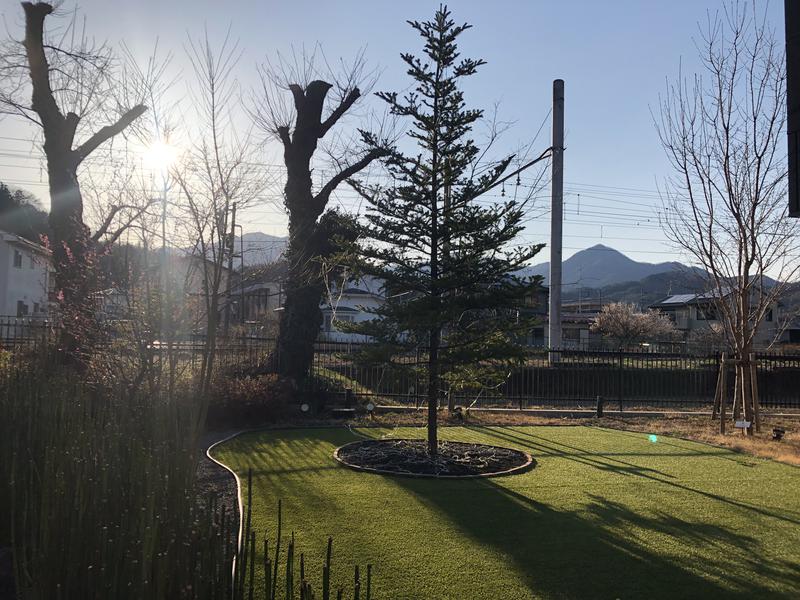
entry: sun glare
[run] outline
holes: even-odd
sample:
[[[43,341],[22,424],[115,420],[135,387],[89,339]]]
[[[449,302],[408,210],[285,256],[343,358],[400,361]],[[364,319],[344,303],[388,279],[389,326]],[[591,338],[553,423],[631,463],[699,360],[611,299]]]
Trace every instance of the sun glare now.
[[[172,145],[159,139],[145,150],[143,157],[144,166],[154,169],[160,169],[165,170],[170,168],[177,158],[178,154],[177,149]]]

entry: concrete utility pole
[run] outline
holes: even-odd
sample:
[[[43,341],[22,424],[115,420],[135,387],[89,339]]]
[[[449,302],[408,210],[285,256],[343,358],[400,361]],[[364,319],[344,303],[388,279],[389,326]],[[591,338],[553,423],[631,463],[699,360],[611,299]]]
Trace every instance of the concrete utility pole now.
[[[789,199],[789,214],[793,217],[800,217],[800,0],[785,0],[786,56],[787,82],[787,112]]]
[[[226,241],[225,245],[228,252],[227,279],[227,291],[226,296],[227,300],[226,305],[224,325],[224,335],[227,339],[228,335],[231,317],[232,283],[232,277],[235,242],[236,214],[237,205],[235,201],[232,203],[230,236]]]
[[[551,221],[550,244],[549,301],[549,348],[554,349],[560,349],[562,341],[561,318],[562,254],[563,202],[563,163],[564,141],[564,80],[558,79],[553,82],[552,162],[551,187]],[[558,353],[550,352],[550,362],[557,362],[560,357]]]
[[[244,242],[243,237],[244,235],[243,226],[235,223],[234,228],[238,227],[240,230],[240,274],[239,278],[240,296],[240,307],[239,311],[240,319],[240,324],[244,326],[245,320],[245,302],[244,279],[245,275],[244,271],[245,267],[244,254]]]

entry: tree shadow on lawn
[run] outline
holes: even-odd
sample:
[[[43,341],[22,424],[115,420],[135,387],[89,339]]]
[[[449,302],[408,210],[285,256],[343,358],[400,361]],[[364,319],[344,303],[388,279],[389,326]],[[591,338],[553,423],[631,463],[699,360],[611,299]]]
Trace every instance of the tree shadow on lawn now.
[[[647,517],[636,513],[624,506],[601,501],[591,504],[585,514],[559,510],[486,480],[474,480],[444,487],[441,481],[398,478],[396,483],[442,513],[465,535],[483,546],[491,546],[513,561],[508,577],[518,574],[532,593],[547,598],[751,598],[761,590],[735,574],[726,578],[732,587],[724,587],[687,569],[665,555],[655,553],[626,534],[634,526],[662,534],[680,536],[685,544],[723,543],[726,548],[752,545],[753,540],[720,527],[686,522],[679,524],[657,517]],[[473,564],[459,567],[479,571],[482,566]],[[476,597],[488,597],[478,590],[469,590]],[[487,593],[493,585],[487,580]],[[687,536],[683,527],[691,531]]]
[[[737,452],[732,448],[723,447],[707,442],[699,440],[687,440],[683,440],[691,443],[703,446],[708,449],[702,455],[714,456],[737,464],[746,467],[753,467],[758,466],[760,460],[755,457]],[[645,432],[628,431],[600,425],[592,425],[593,429],[611,434],[635,438],[641,440],[643,435],[650,435]],[[667,433],[662,433],[657,435],[658,445],[673,447],[685,451],[687,446],[677,443],[673,440],[681,440],[680,434],[674,435]],[[680,456],[682,453],[670,453],[670,456]],[[697,456],[697,453],[691,453],[686,456]],[[797,465],[788,465],[795,467]]]
[[[615,454],[597,451],[542,438],[529,433],[517,431],[512,432],[493,430],[480,430],[486,435],[501,440],[526,446],[534,451],[539,450],[546,456],[552,456],[574,461],[600,470],[614,472],[624,475],[635,475],[691,493],[700,495],[712,500],[720,502],[763,516],[779,520],[796,525],[800,525],[800,512],[785,509],[780,513],[745,502],[692,487],[678,482],[673,475],[658,470],[640,466],[617,458]],[[691,456],[710,456],[717,457],[716,453],[697,452]],[[639,456],[658,456],[658,454],[640,453]],[[686,453],[676,456],[690,456]]]
[[[455,527],[464,536],[508,561],[508,573],[500,571],[498,565],[460,563],[444,574],[440,565],[421,564],[417,579],[457,578],[460,571],[472,571],[472,581],[484,582],[482,589],[462,591],[455,580],[452,588],[466,598],[491,598],[496,589],[509,589],[517,577],[535,595],[550,598],[714,598],[793,597],[789,590],[796,590],[800,570],[795,562],[764,558],[757,539],[719,525],[682,519],[662,511],[642,512],[595,494],[588,496],[590,502],[575,512],[537,501],[502,485],[511,479],[447,481],[386,476],[388,481],[412,494]],[[301,433],[281,432],[283,447],[278,451],[268,445],[249,454],[248,461],[261,476],[257,485],[279,485],[268,494],[301,494],[305,503],[324,505],[336,514],[336,520],[352,518],[346,504],[332,507],[326,494],[317,497],[309,481],[331,470],[331,466],[321,461],[319,443],[337,445],[354,439],[348,431],[305,431]],[[701,494],[712,501],[730,503],[753,511],[754,507],[674,482],[673,476],[656,469],[644,469],[613,455],[540,437],[518,430],[474,428],[474,432],[496,439],[498,443],[531,449],[535,457],[565,458],[593,468],[618,472],[623,477],[639,477]],[[299,452],[302,457],[293,477],[286,478],[285,456]],[[691,549],[684,556],[674,557],[680,547]],[[448,560],[447,547],[435,552]],[[665,544],[665,553],[657,551],[660,543]],[[536,477],[536,470],[520,477]],[[256,495],[267,494],[267,489],[258,490]],[[240,450],[247,450],[247,438]],[[384,476],[359,474],[367,478]],[[770,580],[775,588],[765,587]],[[748,579],[757,572],[756,581]],[[411,572],[402,576],[415,578]]]
[[[653,598],[772,597],[795,597],[800,569],[797,563],[774,558],[765,559],[755,538],[716,524],[690,521],[659,511],[642,514],[621,503],[613,502],[598,495],[590,495],[591,502],[578,513],[549,506],[503,486],[500,480],[477,480],[446,483],[439,481],[393,477],[394,481],[446,516],[466,535],[509,556],[532,592],[548,597],[584,598],[649,597]],[[516,446],[529,447],[535,455],[565,458],[600,470],[640,477],[749,511],[761,516],[797,524],[791,517],[679,483],[668,473],[634,464],[606,454],[512,430],[473,428],[476,432]],[[663,555],[632,537],[632,533],[654,539],[660,537],[674,549],[676,544],[691,549],[684,558],[671,558],[669,547]],[[711,456],[717,452],[689,452],[678,456]],[[758,573],[759,581],[752,581],[753,573]],[[692,560],[693,571],[688,568],[687,560]]]

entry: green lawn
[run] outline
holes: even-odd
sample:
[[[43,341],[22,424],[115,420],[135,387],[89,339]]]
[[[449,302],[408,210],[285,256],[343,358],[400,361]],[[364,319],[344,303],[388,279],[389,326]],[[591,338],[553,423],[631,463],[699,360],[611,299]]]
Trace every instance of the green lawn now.
[[[527,450],[537,461],[536,468],[526,474],[486,480],[440,481],[359,473],[338,466],[331,456],[335,447],[358,438],[346,429],[279,430],[245,434],[218,448],[216,455],[242,475],[253,468],[254,528],[274,536],[277,499],[283,499],[285,531],[293,530],[315,576],[319,576],[328,534],[334,536],[334,579],[349,582],[353,563],[373,563],[376,595],[382,600],[409,599],[642,598],[800,598],[800,469],[693,442],[670,438],[650,442],[647,435],[588,427],[550,427],[443,428],[443,438],[511,446]],[[423,437],[422,428],[360,429],[365,436]]]

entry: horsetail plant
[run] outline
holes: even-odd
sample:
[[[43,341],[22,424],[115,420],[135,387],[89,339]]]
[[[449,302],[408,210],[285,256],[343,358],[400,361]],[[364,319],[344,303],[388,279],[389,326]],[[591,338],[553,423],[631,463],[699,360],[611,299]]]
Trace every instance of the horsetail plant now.
[[[212,494],[199,501],[194,490],[202,402],[189,393],[170,393],[148,387],[146,391],[112,383],[82,383],[67,369],[53,368],[53,354],[44,352],[27,363],[0,370],[0,470],[0,477],[10,485],[0,486],[0,506],[9,507],[0,514],[0,545],[12,548],[16,594],[18,600],[114,598],[120,600],[155,599],[254,600],[257,586],[264,582],[263,600],[275,600],[280,586],[286,600],[315,598],[302,553],[299,587],[294,574],[295,539],[292,533],[286,554],[285,581],[279,582],[282,538],[282,506],[279,501],[274,554],[270,556],[268,539],[264,539],[264,560],[257,563],[257,535],[252,526],[252,475],[248,475],[247,496],[240,533],[236,535],[237,518]],[[321,579],[323,600],[330,600],[332,541],[329,537]],[[256,564],[263,567],[263,578],[258,576]],[[336,598],[344,598],[340,588]]]

